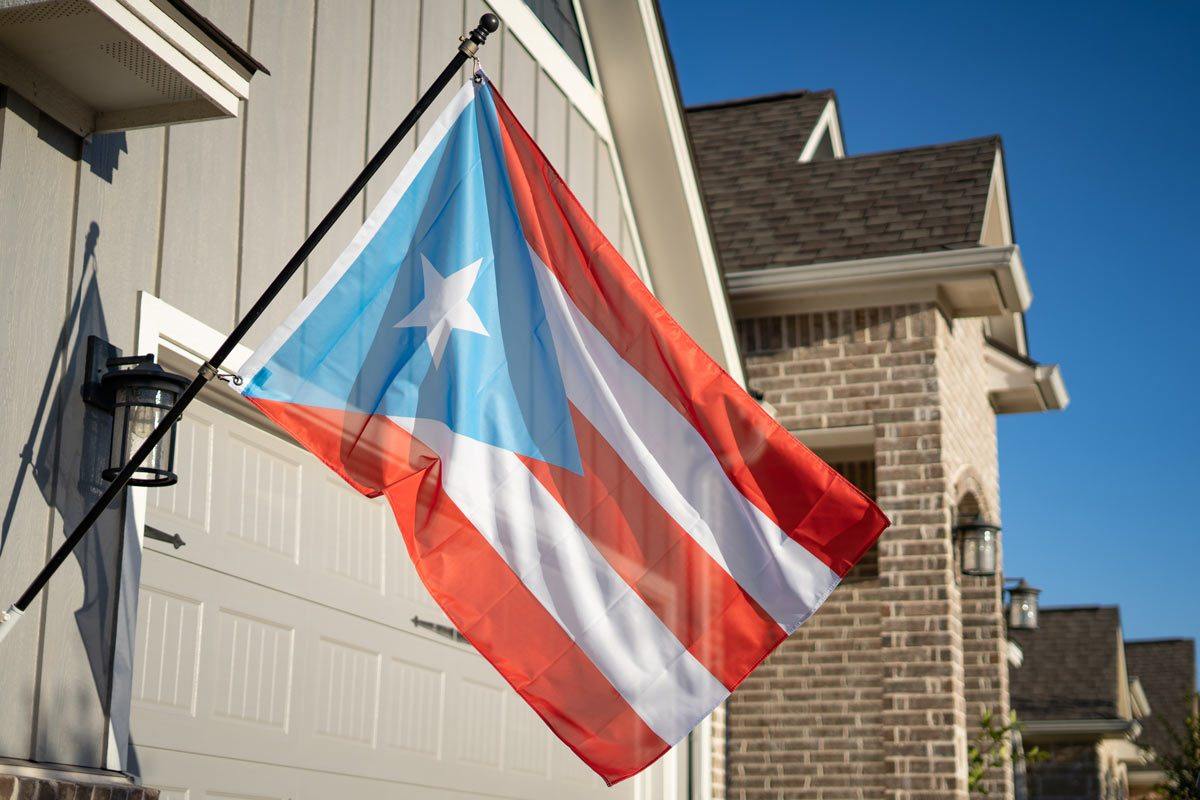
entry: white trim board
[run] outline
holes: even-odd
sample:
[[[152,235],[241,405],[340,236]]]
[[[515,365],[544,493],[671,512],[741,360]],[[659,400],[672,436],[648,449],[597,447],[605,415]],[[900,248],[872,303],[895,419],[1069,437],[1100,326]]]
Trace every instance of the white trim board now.
[[[660,35],[660,27],[655,0],[637,0],[639,9],[671,142],[676,158],[683,191],[690,216],[723,353],[723,361],[727,372],[742,386],[746,385],[741,359],[709,225],[706,210],[694,169],[689,142],[676,92],[668,55]]]
[[[1025,311],[1033,299],[1017,245],[996,247],[981,247],[735,272],[727,274],[726,279],[733,304],[741,316],[759,316],[777,312],[788,313],[927,300],[942,302],[952,317],[990,316],[1006,312]]]
[[[129,771],[128,754],[137,614],[146,513],[147,488],[132,487],[128,490],[115,626],[106,767],[111,770]],[[193,318],[144,290],[138,294],[138,323],[134,349],[135,353],[173,354],[198,367],[220,346],[226,335]],[[253,351],[239,344],[221,368],[235,374]]]
[[[530,8],[521,0],[488,0],[503,24],[526,49],[541,69],[563,92],[568,99],[580,112],[601,138],[612,144],[612,134],[601,91],[582,72],[565,52]],[[484,47],[480,52],[480,59],[486,68],[489,58],[488,50]],[[582,30],[584,23],[581,15],[578,20]],[[590,41],[584,31],[585,44]],[[474,25],[474,20],[468,20],[467,25]],[[588,51],[591,66],[590,45]]]
[[[829,136],[835,159],[845,158],[845,150],[837,112],[836,101],[830,98],[808,138],[798,160],[800,164],[811,162],[824,136]]]

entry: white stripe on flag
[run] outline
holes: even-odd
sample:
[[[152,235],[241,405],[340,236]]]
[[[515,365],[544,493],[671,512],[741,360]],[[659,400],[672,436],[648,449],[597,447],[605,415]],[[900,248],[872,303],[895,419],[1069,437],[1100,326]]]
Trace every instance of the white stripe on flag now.
[[[281,347],[337,283],[370,242],[458,118],[474,99],[476,86],[473,81],[468,81],[453,97],[451,101],[438,117],[392,184],[347,246],[313,289],[296,308],[247,360],[238,372],[244,380],[242,392],[250,388],[250,379]]]
[[[476,529],[486,538],[536,597],[653,731],[671,745],[679,741],[730,693],[682,644],[634,590],[627,585],[562,507],[514,453],[456,434],[439,421],[392,417],[393,421],[437,453],[442,463],[442,487]]]
[[[807,619],[840,581],[838,575],[775,524],[734,486],[705,440],[643,376],[621,356],[571,301],[554,275],[530,249],[569,399],[602,435],[660,504],[789,634]]]

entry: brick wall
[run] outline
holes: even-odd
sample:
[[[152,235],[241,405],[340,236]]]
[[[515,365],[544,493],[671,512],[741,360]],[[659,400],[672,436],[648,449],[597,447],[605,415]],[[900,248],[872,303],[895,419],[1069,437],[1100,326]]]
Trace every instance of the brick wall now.
[[[957,477],[970,474],[981,503],[996,508],[995,426],[983,381],[982,336],[978,321],[947,321],[930,303],[740,320],[738,328],[751,385],[762,390],[785,426],[794,431],[858,425],[874,426],[876,498],[894,522],[878,547],[878,576],[844,586],[732,696],[727,708],[727,788],[732,800],[779,798],[965,798],[968,699],[1006,710],[1003,644],[997,581],[960,590],[950,532],[960,494]],[[1010,772],[1004,769],[992,777],[993,797],[1012,798]]]
[[[737,689],[728,702],[726,719],[728,796],[732,800],[835,797],[873,800],[884,795],[884,756],[881,722],[880,606],[877,581],[840,586],[812,619],[787,641]]]
[[[103,785],[79,783],[71,781],[0,774],[0,800],[158,800],[159,790],[143,787]]]

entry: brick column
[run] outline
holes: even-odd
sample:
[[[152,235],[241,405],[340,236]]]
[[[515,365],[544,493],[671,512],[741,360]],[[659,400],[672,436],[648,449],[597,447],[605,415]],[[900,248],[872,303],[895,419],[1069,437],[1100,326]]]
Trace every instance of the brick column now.
[[[912,383],[902,402],[875,413],[878,502],[892,518],[893,526],[881,540],[879,557],[883,678],[882,719],[885,765],[885,796],[897,800],[966,800],[966,719],[961,602],[951,538],[953,512],[943,455],[942,403],[936,366],[940,318],[931,305],[907,312],[894,336],[906,334],[879,357],[879,363]]]
[[[930,303],[810,313],[739,320],[738,329],[750,381],[776,409],[781,423],[793,432],[866,425],[873,426],[875,495],[894,525],[881,539],[877,559],[868,558],[810,621],[802,627],[736,691],[727,705],[725,774],[729,800],[827,799],[966,800],[966,751],[971,719],[982,702],[1007,711],[1007,677],[998,580],[960,587],[951,532],[963,474],[974,475],[972,489],[991,510],[998,506],[995,428],[984,372],[982,330],[979,320],[947,321]],[[1011,771],[1002,767],[989,778],[993,798],[1011,800]]]
[[[998,460],[995,416],[986,393],[979,390],[988,380],[984,356],[985,345],[982,320],[968,319],[950,322],[939,320],[938,384],[943,403],[943,461],[952,481],[953,500],[960,515],[977,514],[1000,523]],[[967,736],[970,741],[979,733],[982,710],[986,708],[1002,720],[1009,712],[1007,641],[1002,593],[1003,569],[991,577],[960,576],[962,615]],[[1011,762],[1005,762],[987,773],[983,787],[993,800],[1012,800],[1014,793]],[[998,542],[997,565],[1004,564]]]

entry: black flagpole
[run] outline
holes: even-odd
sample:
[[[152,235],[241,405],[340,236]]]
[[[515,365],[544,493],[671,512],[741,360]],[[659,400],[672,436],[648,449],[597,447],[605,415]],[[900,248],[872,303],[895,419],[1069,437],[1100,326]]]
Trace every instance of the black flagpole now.
[[[201,365],[195,377],[103,493],[14,604],[0,616],[0,642],[4,638],[71,552],[88,532],[106,508],[124,489],[136,470],[180,417],[185,409],[211,379],[217,376],[220,366],[306,260],[311,253],[454,76],[499,27],[499,18],[487,12],[480,18],[478,26],[463,37],[455,55],[333,206],[322,219],[272,282],[211,357]]]

